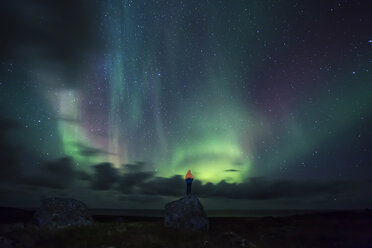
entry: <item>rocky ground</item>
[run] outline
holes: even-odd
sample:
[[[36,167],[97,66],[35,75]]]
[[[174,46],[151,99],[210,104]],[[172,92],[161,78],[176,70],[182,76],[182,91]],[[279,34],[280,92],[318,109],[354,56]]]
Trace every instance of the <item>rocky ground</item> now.
[[[354,212],[339,212],[323,214],[302,215],[279,218],[268,217],[264,218],[210,218],[210,228],[209,232],[184,231],[163,227],[163,218],[150,218],[93,216],[94,224],[86,226],[51,229],[36,226],[29,218],[33,214],[17,213],[18,218],[11,217],[11,215],[5,215],[0,226],[0,247],[111,247],[175,247],[180,248],[217,247],[255,247],[259,248],[278,247],[348,247],[365,248],[372,247],[372,214],[369,210]]]

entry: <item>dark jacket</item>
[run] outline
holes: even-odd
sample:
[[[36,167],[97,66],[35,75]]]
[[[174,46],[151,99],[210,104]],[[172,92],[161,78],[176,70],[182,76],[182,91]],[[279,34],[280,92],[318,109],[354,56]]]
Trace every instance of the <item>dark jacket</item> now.
[[[193,178],[188,178],[184,180],[189,184],[191,184],[193,180]]]

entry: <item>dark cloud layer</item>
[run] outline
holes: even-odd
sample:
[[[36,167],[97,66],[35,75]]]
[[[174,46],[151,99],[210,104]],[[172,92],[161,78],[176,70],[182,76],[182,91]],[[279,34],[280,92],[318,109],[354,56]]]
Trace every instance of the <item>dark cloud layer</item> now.
[[[315,181],[277,180],[258,177],[248,178],[244,183],[229,183],[222,181],[216,184],[209,183],[203,184],[198,180],[194,180],[192,190],[195,194],[201,197],[210,197],[238,199],[263,200],[311,198],[321,196],[327,196],[341,194],[354,190],[352,182],[335,180],[331,181]],[[96,167],[96,174],[92,184],[93,189],[110,189],[117,190],[123,193],[128,194],[154,195],[161,196],[181,196],[185,194],[185,183],[181,175],[175,175],[171,178],[157,177],[154,172],[129,172],[119,175],[117,171],[107,162]]]
[[[143,171],[145,166],[146,166],[146,163],[144,162],[138,161],[138,162],[131,164],[124,164],[123,167],[127,172],[138,172]]]
[[[153,179],[146,182],[143,182],[138,185],[139,188],[138,191],[143,194],[176,196],[183,195],[185,192],[185,183],[181,176],[180,175],[176,175],[170,178],[156,177],[153,178]]]
[[[211,197],[223,197],[235,199],[269,200],[291,198],[310,198],[314,197],[346,193],[350,188],[351,184],[349,182],[341,181],[328,181],[324,182],[320,181],[306,181],[284,180],[270,180],[262,178],[252,178],[245,182],[238,184],[230,184],[222,181],[215,185],[209,183],[205,185],[198,183],[194,187],[196,192],[199,192],[200,196]]]
[[[77,171],[76,174],[77,178],[84,181],[91,181],[93,178],[94,177],[90,174],[84,171]]]
[[[37,173],[29,175],[24,178],[24,182],[27,184],[53,188],[66,188],[75,181],[75,176],[77,172],[73,166],[73,161],[70,157],[65,157],[55,161],[47,162],[41,166],[41,170]]]
[[[123,194],[116,198],[121,201],[131,201],[143,203],[159,202],[165,197],[180,197],[185,195],[186,186],[182,175],[175,175],[169,178],[159,177],[152,171],[139,171],[147,165],[142,162],[127,165],[127,172],[121,173],[110,163],[101,163],[93,166],[94,170],[93,174],[74,168],[74,162],[70,157],[65,157],[60,159],[42,164],[39,172],[29,175],[22,175],[22,184],[26,185],[39,186],[52,189],[63,189],[68,187],[79,180],[87,181],[92,190],[110,190]],[[252,200],[282,200],[289,201],[314,200],[329,197],[344,195],[354,191],[358,191],[358,185],[364,188],[371,186],[371,182],[366,181],[363,185],[352,181],[343,181],[337,180],[325,181],[283,180],[271,179],[260,177],[252,177],[241,183],[229,183],[222,181],[216,184],[209,183],[203,184],[198,179],[194,180],[192,187],[192,193],[199,197],[213,199]]]
[[[105,162],[107,163],[101,163],[94,166],[95,173],[93,177],[92,184],[92,188],[96,190],[106,190],[111,188],[113,184],[117,182],[119,175],[117,169],[115,169],[111,163]]]
[[[125,193],[134,193],[136,190],[136,188],[141,186],[144,182],[153,178],[154,174],[154,172],[134,172],[130,173],[126,173],[122,175],[121,175],[119,184],[117,189],[122,192]]]
[[[159,177],[152,171],[138,171],[136,167],[128,166],[133,170],[121,174],[111,163],[101,163],[93,166],[94,170],[94,174],[73,169],[73,161],[69,158],[63,158],[52,162],[45,163],[42,167],[41,173],[27,178],[26,183],[28,184],[54,188],[64,188],[69,186],[74,180],[78,179],[88,181],[93,190],[115,190],[124,194],[135,195],[141,195],[140,198],[151,197],[171,196],[174,197],[185,195],[186,186],[183,178],[180,174],[169,178]],[[216,184],[209,183],[203,184],[198,180],[194,180],[192,187],[192,192],[200,197],[211,198],[222,198],[239,199],[262,200],[291,199],[310,199],[325,196],[332,196],[347,193],[355,189],[357,184],[349,181],[331,180],[333,181],[311,181],[281,180],[269,179],[261,177],[252,177],[241,183],[229,183],[222,181]],[[140,201],[147,201],[144,198]]]
[[[351,189],[352,184],[344,181],[330,181],[326,182],[308,181],[280,180],[272,180],[261,178],[251,178],[247,181],[239,184],[232,184],[222,181],[216,184],[209,183],[202,185],[200,181],[194,179],[192,190],[195,194],[201,197],[217,197],[237,199],[265,200],[269,200],[285,198],[309,198],[327,195],[341,194],[346,192]],[[145,182],[138,183],[137,188],[138,192],[142,194],[173,196],[177,196],[185,194],[185,183],[182,177],[178,175],[176,175],[171,178],[167,178],[155,177]]]

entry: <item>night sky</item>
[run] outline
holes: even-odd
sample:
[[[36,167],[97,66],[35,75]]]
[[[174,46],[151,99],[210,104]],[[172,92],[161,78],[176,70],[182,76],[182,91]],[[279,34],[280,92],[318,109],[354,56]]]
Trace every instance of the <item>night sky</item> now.
[[[0,200],[1,206],[36,207],[44,196],[74,197],[94,208],[163,208],[165,203],[184,196],[186,188],[184,176],[189,168],[195,177],[192,189],[207,209],[231,209],[372,208],[372,35],[371,1],[228,1],[181,0],[119,1],[53,1],[3,0],[0,4]]]

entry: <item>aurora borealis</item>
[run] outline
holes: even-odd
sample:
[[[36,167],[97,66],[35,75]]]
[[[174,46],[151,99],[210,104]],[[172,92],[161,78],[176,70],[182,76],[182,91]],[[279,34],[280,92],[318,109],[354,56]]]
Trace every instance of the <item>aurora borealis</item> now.
[[[156,208],[184,191],[183,176],[189,168],[195,177],[195,193],[200,195],[208,208],[306,208],[358,208],[371,207],[371,194],[367,189],[372,183],[371,150],[372,78],[371,74],[372,52],[371,18],[367,10],[372,5],[366,1],[85,1],[18,1],[3,1],[0,5],[2,36],[1,44],[0,85],[1,169],[4,173],[0,191],[0,199],[8,205],[34,206],[42,196],[54,194],[81,198],[92,207],[135,208],[145,203]],[[16,198],[14,193],[28,196],[24,202]]]

